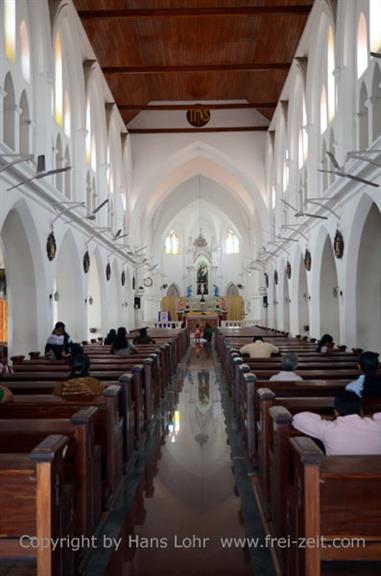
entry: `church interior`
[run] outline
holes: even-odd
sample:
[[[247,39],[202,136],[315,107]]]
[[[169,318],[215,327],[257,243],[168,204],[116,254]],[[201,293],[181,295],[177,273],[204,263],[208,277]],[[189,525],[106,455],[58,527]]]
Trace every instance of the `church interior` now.
[[[381,569],[381,192],[381,0],[1,0],[0,15],[0,576],[315,576],[380,575]]]

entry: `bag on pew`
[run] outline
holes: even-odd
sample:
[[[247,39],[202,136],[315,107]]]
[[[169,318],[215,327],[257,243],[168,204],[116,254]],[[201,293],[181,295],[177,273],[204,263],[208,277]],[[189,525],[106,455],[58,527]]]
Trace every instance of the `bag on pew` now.
[[[3,385],[0,385],[0,403],[4,403],[9,402],[13,400],[13,395],[10,389],[7,387]]]
[[[104,390],[104,384],[97,379],[89,376],[85,376],[66,380],[67,381],[58,382],[53,392],[55,395],[60,396],[66,399],[87,399],[102,395]]]

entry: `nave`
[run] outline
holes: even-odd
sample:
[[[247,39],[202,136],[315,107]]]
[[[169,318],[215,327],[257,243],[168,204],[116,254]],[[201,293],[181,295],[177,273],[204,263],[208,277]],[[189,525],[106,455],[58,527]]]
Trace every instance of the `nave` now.
[[[16,549],[11,547],[0,565],[0,576],[58,576],[72,574],[87,576],[135,576],[157,574],[207,574],[313,576],[377,576],[380,572],[381,562],[370,561],[379,558],[380,456],[337,457],[325,456],[311,438],[299,435],[292,425],[292,415],[306,408],[331,419],[335,395],[358,374],[359,351],[334,350],[329,356],[316,352],[316,343],[259,327],[241,328],[219,328],[212,343],[197,343],[187,331],[152,329],[151,333],[168,343],[163,346],[140,346],[134,360],[109,358],[107,347],[96,343],[84,345],[95,366],[91,373],[105,380],[110,398],[130,381],[127,372],[115,381],[122,368],[139,375],[139,388],[131,388],[130,408],[120,412],[123,420],[128,412],[134,420],[124,440],[124,478],[117,427],[98,449],[107,470],[112,451],[115,470],[103,477],[103,489],[89,494],[98,511],[86,527],[87,517],[81,513],[83,485],[65,473],[63,478],[74,483],[79,509],[71,511],[79,528],[71,534],[96,539],[91,544],[81,541],[79,554],[62,556],[45,550],[42,563],[37,559],[37,568],[31,554],[12,559]],[[0,406],[0,459],[1,503],[6,511],[1,524],[3,530],[16,529],[30,530],[32,517],[22,518],[23,513],[32,513],[25,506],[21,483],[7,503],[12,475],[25,467],[25,445],[31,446],[49,431],[63,430],[63,421],[53,419],[88,405],[102,411],[102,399],[63,401],[48,394],[54,378],[66,378],[65,365],[57,361],[35,358],[14,365],[14,373],[3,376],[3,382],[15,393],[13,402]],[[282,355],[297,351],[300,361],[297,374],[303,376],[304,382],[273,382],[270,378],[279,371],[280,357],[253,359],[241,356],[236,349],[252,340],[253,334],[277,345]],[[293,543],[317,532],[329,543],[337,530],[343,542],[360,534],[366,541],[364,551],[343,547],[339,552],[319,550],[319,557],[298,549]],[[303,466],[318,465],[323,459],[321,486],[330,481],[329,488],[318,497],[303,477]],[[136,363],[140,355],[146,356],[153,347],[161,358],[162,374],[147,371],[143,379]],[[381,409],[380,399],[364,399],[364,411],[369,414]],[[320,520],[314,513],[316,504],[326,507]],[[286,547],[277,545],[281,538],[291,539]],[[2,555],[11,544],[2,538]],[[55,566],[44,571],[46,561],[52,561]],[[230,549],[222,538],[234,539]],[[163,383],[161,400],[155,392]],[[147,402],[150,396],[154,401],[151,410]],[[40,521],[44,521],[44,510],[40,511]],[[241,540],[250,538],[249,547]],[[17,418],[13,424],[4,418]],[[143,409],[144,420],[138,423]]]
[[[126,514],[118,536],[122,538],[120,550],[111,556],[106,572],[102,572],[105,559],[100,552],[89,564],[84,576],[117,575],[190,575],[202,573],[206,576],[217,574],[234,574],[251,575],[250,555],[242,542],[231,548],[223,547],[222,539],[244,538],[246,533],[240,509],[241,505],[235,486],[234,471],[241,476],[240,482],[246,483],[251,506],[255,506],[248,479],[242,473],[239,466],[233,466],[232,453],[234,449],[228,444],[226,416],[224,412],[220,389],[221,383],[218,378],[211,344],[192,346],[189,356],[168,396],[143,463],[138,465],[142,474],[133,473],[115,509],[115,517]],[[269,554],[260,554],[264,575],[274,574]],[[264,535],[257,516],[250,531],[259,530],[258,536]],[[114,536],[115,527],[111,518],[109,530]],[[135,494],[131,503],[131,490]],[[242,454],[237,459],[243,460]]]

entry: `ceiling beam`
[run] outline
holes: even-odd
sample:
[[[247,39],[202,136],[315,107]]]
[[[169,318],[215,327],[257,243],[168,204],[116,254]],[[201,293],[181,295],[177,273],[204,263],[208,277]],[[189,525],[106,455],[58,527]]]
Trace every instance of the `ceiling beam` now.
[[[231,103],[220,103],[216,104],[210,103],[188,104],[156,104],[150,105],[144,104],[117,104],[120,111],[173,111],[178,110],[203,109],[215,110],[236,109],[252,109],[256,108],[271,109],[276,108],[278,102],[274,101],[274,102]]]
[[[159,65],[119,66],[102,66],[103,73],[108,75],[115,74],[155,74],[176,72],[204,72],[217,71],[221,72],[228,71],[258,71],[289,70],[292,62],[282,62],[280,63],[271,62],[267,63],[229,64],[211,64],[189,65]]]
[[[233,127],[235,126],[221,127],[193,128],[156,128],[138,129],[130,128],[129,129],[127,125],[128,134],[160,134],[189,133],[193,133],[220,132],[250,132],[267,131],[269,128],[269,126],[241,126]]]
[[[312,4],[305,4],[301,5],[280,5],[268,6],[216,7],[172,8],[146,9],[121,9],[79,10],[78,13],[82,20],[119,19],[127,19],[161,17],[165,18],[170,17],[228,16],[237,15],[255,16],[270,15],[287,15],[291,16],[300,15],[308,15],[312,8]]]

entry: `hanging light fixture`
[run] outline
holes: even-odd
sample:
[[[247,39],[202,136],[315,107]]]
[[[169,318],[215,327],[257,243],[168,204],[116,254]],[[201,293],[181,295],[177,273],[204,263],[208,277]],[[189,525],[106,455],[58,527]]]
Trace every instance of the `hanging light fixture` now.
[[[193,245],[197,248],[204,248],[207,246],[207,242],[202,233],[201,222],[201,192],[200,179],[200,175],[198,175],[198,198],[199,226],[200,228],[198,237],[194,240]]]

